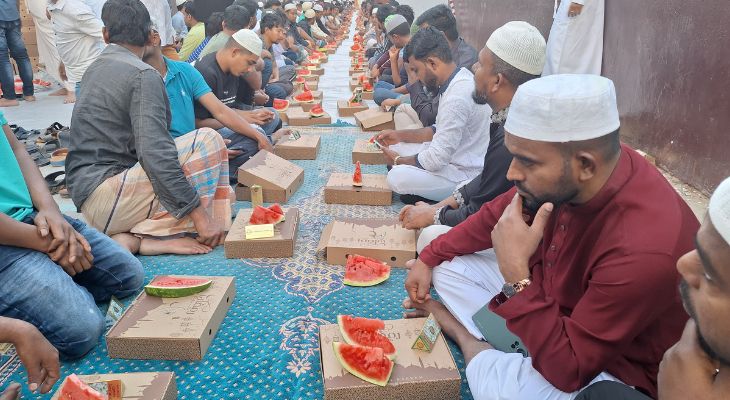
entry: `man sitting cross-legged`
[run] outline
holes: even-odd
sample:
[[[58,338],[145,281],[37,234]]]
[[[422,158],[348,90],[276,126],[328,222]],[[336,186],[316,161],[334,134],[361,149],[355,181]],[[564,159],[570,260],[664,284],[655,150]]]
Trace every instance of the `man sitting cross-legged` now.
[[[153,39],[144,56],[144,61],[155,68],[165,80],[165,86],[170,104],[171,118],[170,133],[173,138],[178,138],[194,130],[196,126],[194,108],[196,104],[203,108],[225,127],[219,130],[228,141],[229,171],[231,181],[235,182],[238,168],[261,149],[272,150],[272,146],[261,128],[246,121],[238,112],[222,103],[211,91],[200,72],[188,63],[171,60],[163,56],[158,35],[153,25]]]
[[[202,76],[214,95],[225,105],[233,109],[250,123],[260,126],[264,134],[263,139],[267,142],[270,149],[273,134],[281,127],[281,120],[278,114],[270,109],[261,109],[250,111],[245,111],[251,107],[247,102],[253,99],[254,93],[246,78],[247,72],[251,71],[260,60],[263,44],[261,40],[252,30],[242,29],[233,34],[224,48],[203,58],[195,66]],[[199,102],[195,107],[196,126],[217,129],[224,138],[231,139],[239,135],[226,127],[218,120]],[[248,147],[244,148],[244,153],[249,153],[254,142],[251,140]],[[264,141],[260,139],[256,141],[259,148],[265,148]]]
[[[467,219],[471,215],[477,212],[485,202],[490,201],[514,186],[506,177],[512,158],[504,144],[504,125],[513,95],[520,85],[538,77],[544,66],[546,42],[539,30],[526,22],[512,21],[495,30],[480,53],[479,61],[475,66],[475,89],[472,97],[477,104],[489,104],[493,111],[491,118],[489,146],[484,157],[484,166],[482,172],[468,183],[457,188],[452,195],[434,206],[420,201],[415,205],[407,205],[401,210],[400,219],[406,229],[417,229],[424,228],[419,235],[417,249],[422,250],[431,240]]]
[[[451,195],[459,183],[473,179],[482,171],[484,157],[489,143],[489,117],[491,110],[489,106],[476,104],[472,98],[474,87],[473,74],[466,69],[459,69],[454,62],[445,36],[437,28],[430,27],[421,30],[412,37],[405,50],[409,57],[409,64],[416,72],[418,79],[441,97],[435,126],[400,131],[386,130],[375,136],[377,140],[386,146],[383,150],[389,165],[393,166],[387,178],[390,187],[395,193],[419,196],[435,201],[441,201]]]
[[[595,381],[618,380],[655,397],[657,392],[657,373],[662,354],[679,339],[687,317],[676,289],[679,279],[674,263],[691,248],[699,223],[690,209],[657,169],[636,152],[619,142],[619,122],[614,85],[609,79],[592,75],[557,75],[532,80],[519,87],[512,101],[505,126],[505,145],[514,158],[506,175],[517,187],[485,205],[465,221],[431,242],[410,265],[406,286],[409,296],[403,307],[418,309],[409,316],[433,313],[446,334],[454,338],[462,350],[467,364],[466,373],[474,399],[572,399],[576,391]],[[531,356],[508,352],[510,345],[501,342],[499,351],[480,339],[492,337],[495,344],[510,333],[517,336]],[[477,320],[496,321],[480,330],[472,317],[478,313]],[[428,297],[431,281],[443,304]],[[499,319],[506,320],[506,329],[497,327]]]
[[[220,135],[211,129],[200,129],[173,140],[169,133],[170,111],[164,85],[159,73],[141,59],[152,39],[150,16],[139,0],[110,0],[103,6],[104,36],[109,45],[100,56],[87,70],[83,78],[80,99],[73,111],[70,151],[66,161],[68,188],[74,202],[91,225],[109,235],[135,253],[150,255],[165,253],[194,254],[205,253],[222,243],[226,230],[230,227],[234,194],[230,186],[226,145]],[[196,239],[187,236],[166,240],[159,238],[198,233]]]
[[[136,294],[143,282],[143,271],[140,262],[131,254],[108,237],[80,221],[62,215],[48,189],[46,182],[23,144],[19,142],[0,113],[1,134],[0,143],[0,316],[17,319],[30,323],[43,333],[64,358],[79,358],[95,347],[104,327],[104,319],[95,302],[108,302],[112,295],[121,298]]]

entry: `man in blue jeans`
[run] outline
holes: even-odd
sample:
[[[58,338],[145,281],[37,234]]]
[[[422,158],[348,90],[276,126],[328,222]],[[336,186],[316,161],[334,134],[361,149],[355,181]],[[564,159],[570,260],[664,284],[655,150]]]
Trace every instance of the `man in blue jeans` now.
[[[17,0],[3,0],[0,4],[0,87],[2,91],[2,99],[0,99],[0,107],[16,106],[19,104],[16,98],[14,75],[13,67],[10,62],[9,56],[13,57],[18,65],[19,73],[23,83],[23,98],[27,101],[35,101],[33,82],[33,72],[30,60],[20,32],[21,23]]]
[[[63,216],[48,190],[45,181],[23,145],[17,140],[0,112],[0,123],[3,133],[0,137],[0,316],[25,321],[35,326],[59,352],[61,358],[69,359],[81,357],[96,345],[104,327],[104,318],[95,303],[108,301],[113,296],[121,298],[135,294],[141,288],[144,276],[141,264],[134,256],[111,239],[78,220]]]

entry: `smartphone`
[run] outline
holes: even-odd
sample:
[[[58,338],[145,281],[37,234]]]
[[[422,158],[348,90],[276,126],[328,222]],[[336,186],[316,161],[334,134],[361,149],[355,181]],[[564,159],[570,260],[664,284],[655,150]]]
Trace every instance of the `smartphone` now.
[[[529,357],[529,352],[520,338],[509,331],[506,325],[506,320],[493,312],[486,305],[471,317],[473,321],[482,334],[485,340],[497,350],[507,353],[518,353],[523,355],[523,357]]]
[[[378,141],[379,140],[374,140],[373,142],[377,148],[381,149],[385,146]]]

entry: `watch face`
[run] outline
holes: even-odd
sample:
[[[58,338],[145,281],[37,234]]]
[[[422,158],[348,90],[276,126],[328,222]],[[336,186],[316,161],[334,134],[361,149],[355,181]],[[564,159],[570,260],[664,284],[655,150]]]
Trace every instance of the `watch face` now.
[[[516,294],[516,291],[513,285],[509,283],[505,283],[502,290],[503,294],[508,298],[510,298]]]

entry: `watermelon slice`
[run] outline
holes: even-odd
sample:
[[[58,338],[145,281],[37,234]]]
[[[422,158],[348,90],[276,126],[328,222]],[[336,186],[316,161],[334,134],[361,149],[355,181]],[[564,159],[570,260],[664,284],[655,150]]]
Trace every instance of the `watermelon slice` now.
[[[199,293],[209,288],[212,284],[212,280],[206,279],[187,278],[170,276],[158,276],[149,284],[145,288],[145,292],[149,295],[157,297],[174,298],[189,296]]]
[[[72,374],[67,376],[62,385],[59,396],[59,400],[105,400],[108,398],[81,381],[76,374]]]
[[[384,329],[385,324],[382,320],[376,319],[371,319],[346,315],[338,315],[337,322],[344,341],[349,344],[370,347],[375,347],[383,349],[385,356],[392,360],[396,358],[396,349],[392,342],[384,335],[378,331]]]
[[[368,78],[364,75],[361,75],[358,79],[360,83],[361,84],[365,83]]]
[[[311,71],[310,71],[307,69],[299,69],[301,70],[297,70],[296,72],[298,76],[307,76],[311,75]]]
[[[274,204],[268,207],[268,209],[282,215],[284,215],[284,212],[282,208],[278,203],[274,203]]]
[[[289,101],[282,99],[274,99],[273,102],[273,108],[278,111],[282,112],[286,111],[289,107]]]
[[[302,76],[298,77],[297,77],[294,82],[297,84],[302,84],[306,83],[306,79]]]
[[[362,89],[360,88],[356,88],[352,96],[348,101],[348,105],[351,107],[360,106],[362,105]]]
[[[313,93],[310,91],[305,90],[301,93],[297,95],[294,96],[294,100],[301,103],[310,103],[314,101]]]
[[[381,386],[387,385],[393,370],[394,362],[385,356],[383,349],[375,347],[367,347],[348,344],[340,342],[333,342],[333,346],[334,352],[338,360],[344,369],[353,375],[365,381]]]
[[[323,109],[321,104],[319,104],[312,107],[309,113],[311,118],[315,118],[322,117],[325,115],[325,111]]]
[[[356,164],[355,171],[353,177],[353,186],[360,187],[364,186],[363,185],[363,180],[360,161],[357,161]]]
[[[343,283],[350,286],[365,287],[377,285],[387,280],[390,276],[390,266],[387,264],[375,259],[355,254],[348,256],[345,268],[345,274]]]
[[[249,225],[276,224],[285,220],[283,211],[278,211],[282,209],[277,203],[269,208],[262,207],[257,205],[254,209],[249,220]],[[270,208],[275,206],[278,207],[274,209]]]
[[[362,45],[361,47],[360,43],[356,43],[350,47],[350,50],[355,51],[361,51],[362,49]]]
[[[364,92],[373,92],[374,89],[372,84],[369,82],[363,82],[362,87]]]

